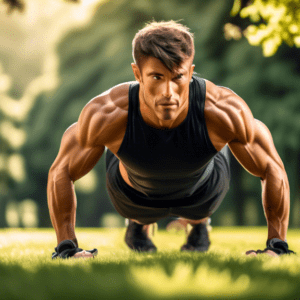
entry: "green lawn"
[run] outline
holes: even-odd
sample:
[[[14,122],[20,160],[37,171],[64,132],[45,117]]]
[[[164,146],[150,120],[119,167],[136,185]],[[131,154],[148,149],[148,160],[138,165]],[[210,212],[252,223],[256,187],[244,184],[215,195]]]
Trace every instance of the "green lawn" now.
[[[220,228],[214,227],[210,235],[212,244],[208,253],[180,253],[179,248],[186,241],[184,232],[174,232],[158,231],[153,239],[159,251],[154,254],[140,254],[130,251],[123,242],[125,229],[77,229],[77,236],[80,246],[85,249],[97,248],[99,252],[95,259],[52,260],[51,255],[56,245],[56,238],[54,230],[45,229],[17,230],[0,230],[0,299],[138,299],[300,299],[300,255],[283,256],[278,258],[269,257],[262,255],[258,257],[247,257],[244,253],[249,249],[264,249],[267,232],[267,228],[232,227]],[[300,234],[298,230],[288,230],[288,242],[291,249],[297,252],[300,247]]]

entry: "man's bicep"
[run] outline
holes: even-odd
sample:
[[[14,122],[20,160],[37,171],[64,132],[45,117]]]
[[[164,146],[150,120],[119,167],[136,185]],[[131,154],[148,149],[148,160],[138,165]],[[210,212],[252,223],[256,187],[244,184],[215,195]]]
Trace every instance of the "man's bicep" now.
[[[72,181],[75,181],[87,174],[96,164],[101,157],[104,151],[105,146],[97,146],[93,147],[89,146],[82,146],[78,141],[77,135],[78,129],[78,123],[75,123],[67,129],[62,138],[61,144],[58,155],[51,169],[62,172],[66,172]]]
[[[245,169],[252,174],[263,179],[265,177],[268,167],[274,167],[283,168],[283,164],[278,154],[276,149],[270,132],[264,123],[258,120],[254,119],[253,126],[253,138],[247,140],[247,138],[242,142],[238,140],[234,140],[228,143],[229,146],[233,154]]]

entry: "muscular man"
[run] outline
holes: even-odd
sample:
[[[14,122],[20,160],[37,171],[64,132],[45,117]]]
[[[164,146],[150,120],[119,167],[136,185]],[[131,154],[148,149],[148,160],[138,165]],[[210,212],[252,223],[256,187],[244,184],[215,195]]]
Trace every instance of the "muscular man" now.
[[[86,251],[79,248],[75,233],[76,209],[76,199],[73,183],[91,170],[107,148],[106,161],[107,189],[112,202],[118,213],[129,220],[125,241],[130,248],[137,251],[156,251],[155,246],[148,235],[146,229],[148,225],[168,216],[183,218],[193,226],[186,243],[180,249],[186,251],[207,251],[210,243],[206,227],[207,218],[217,209],[229,188],[230,173],[228,158],[228,147],[244,168],[253,175],[260,178],[262,185],[262,200],[268,227],[267,248],[263,251],[248,250],[247,254],[265,253],[274,256],[290,252],[286,240],[289,216],[289,182],[283,164],[274,146],[270,132],[264,124],[254,118],[248,106],[240,97],[230,90],[193,75],[194,44],[193,37],[188,28],[173,21],[168,22],[152,22],[137,33],[133,41],[133,59],[132,68],[136,81],[123,83],[112,88],[91,100],[83,109],[77,122],[70,126],[63,135],[60,150],[49,172],[48,187],[48,202],[51,219],[56,232],[58,245],[53,257],[94,257],[97,253],[97,249]]]

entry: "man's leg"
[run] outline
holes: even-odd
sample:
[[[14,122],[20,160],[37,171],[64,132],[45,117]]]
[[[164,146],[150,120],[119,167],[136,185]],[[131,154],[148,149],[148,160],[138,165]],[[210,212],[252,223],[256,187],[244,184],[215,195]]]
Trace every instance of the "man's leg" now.
[[[210,245],[209,236],[208,237],[210,217],[208,217],[198,220],[190,220],[182,218],[179,218],[174,221],[170,222],[167,226],[168,231],[173,228],[178,229],[184,229],[187,236],[187,242],[181,247],[181,251],[194,251],[203,252],[207,251]]]
[[[207,224],[207,222],[209,218],[210,217],[205,217],[205,218],[198,220],[191,220],[185,219],[187,220],[183,219],[184,220],[188,223],[187,224],[193,225],[192,226],[200,224]]]
[[[207,225],[208,218],[209,217],[202,219],[195,222],[195,221],[188,220],[189,224],[193,227],[192,228],[187,237],[187,242],[181,247],[181,251],[191,251],[204,252],[208,251],[209,248],[211,243],[209,237]]]
[[[107,150],[106,157],[106,182],[107,190],[113,205],[118,213],[125,218],[129,219],[129,220],[125,236],[125,242],[130,249],[140,252],[152,252],[156,251],[156,247],[149,237],[148,231],[149,225],[168,215],[168,209],[146,207],[138,204],[131,200],[142,201],[140,198],[140,193],[136,191],[125,182],[122,177],[119,170],[119,160],[111,151]]]
[[[209,250],[210,243],[207,226],[209,225],[208,222],[209,218],[212,214],[220,205],[229,189],[230,177],[230,151],[227,145],[215,156],[215,166],[216,176],[219,180],[213,190],[211,194],[211,199],[205,202],[204,204],[197,206],[194,205],[189,208],[184,207],[172,211],[178,214],[176,215],[183,217],[181,220],[192,226],[192,229],[189,233],[186,244],[184,244],[181,248],[182,251],[196,251],[203,252]]]
[[[135,251],[140,252],[156,252],[157,248],[156,247],[150,238],[148,229],[150,225],[145,225],[139,224],[135,222],[130,219],[128,219],[128,225],[126,231],[125,238],[125,242],[129,248]]]

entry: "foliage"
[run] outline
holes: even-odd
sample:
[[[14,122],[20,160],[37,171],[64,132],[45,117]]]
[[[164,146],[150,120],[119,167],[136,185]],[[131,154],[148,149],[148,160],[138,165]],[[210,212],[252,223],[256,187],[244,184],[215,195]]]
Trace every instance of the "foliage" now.
[[[8,6],[8,13],[12,13],[15,10],[19,10],[20,12],[24,11],[25,6],[23,1],[21,0],[4,0],[0,1],[2,2]]]
[[[299,269],[300,263],[299,255],[282,256],[278,258],[268,257],[263,255],[259,257],[246,257],[244,251],[254,248],[263,248],[267,230],[266,228],[247,228],[233,227],[229,228],[214,228],[211,234],[212,244],[211,249],[206,253],[183,253],[178,250],[185,239],[184,233],[172,233],[159,230],[152,240],[158,247],[158,252],[153,254],[143,254],[135,253],[128,249],[123,241],[124,229],[78,229],[79,245],[85,249],[98,248],[99,253],[95,259],[87,259],[51,260],[51,254],[56,242],[53,230],[1,230],[0,273],[1,277],[0,290],[0,298],[5,299],[64,299],[68,298],[77,299],[120,299],[120,295],[127,299],[212,299],[231,298],[233,294],[235,299],[293,299],[299,296],[300,273]],[[289,242],[291,249],[299,248],[299,233],[294,230],[289,232]]]
[[[25,5],[24,0],[1,0],[0,3],[2,2],[7,5],[8,10],[7,11],[10,15],[14,10],[18,10],[19,12],[23,12],[25,10],[26,6],[26,3]],[[65,0],[63,1],[77,3],[81,0]]]
[[[268,57],[274,55],[280,45],[284,42],[290,47],[295,46],[299,48],[300,46],[300,0],[254,0],[247,6],[241,9],[241,0],[235,0],[232,11],[232,15],[236,14],[240,11],[241,18],[250,18],[251,22],[259,24],[255,25],[249,25],[245,31],[245,35],[251,45],[255,46],[262,45],[264,56]]]

